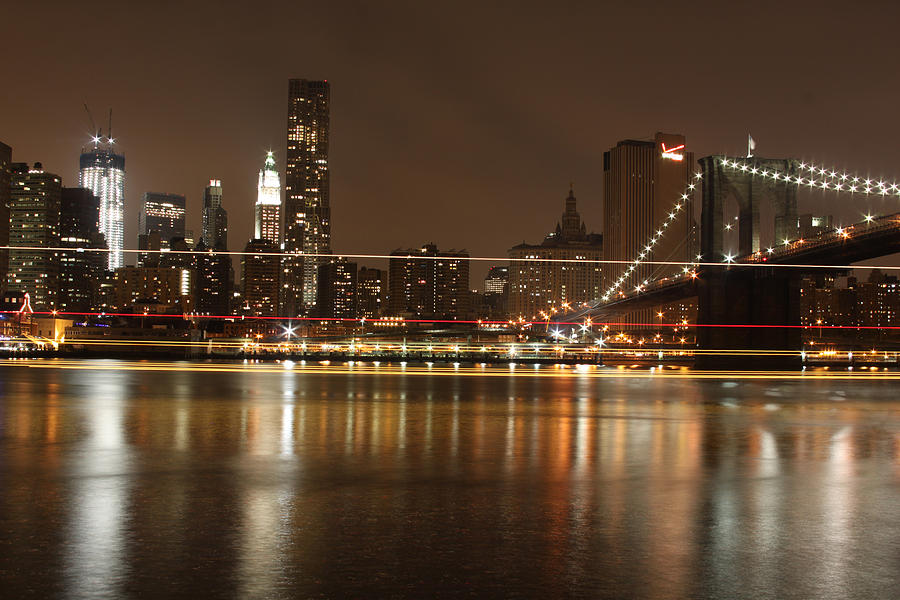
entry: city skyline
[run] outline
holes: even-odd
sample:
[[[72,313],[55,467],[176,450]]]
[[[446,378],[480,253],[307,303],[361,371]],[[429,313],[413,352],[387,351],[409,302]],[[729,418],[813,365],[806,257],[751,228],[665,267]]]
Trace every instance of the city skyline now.
[[[279,7],[285,22],[274,24],[258,48],[248,47],[227,73],[212,67],[219,83],[204,90],[190,78],[209,56],[201,47],[210,34],[191,29],[207,17],[201,6],[190,6],[174,22],[152,14],[140,26],[115,9],[98,16],[98,25],[123,44],[120,58],[85,85],[65,75],[66,61],[82,60],[88,51],[73,43],[73,57],[50,61],[36,48],[35,64],[50,67],[45,81],[57,80],[52,105],[40,98],[45,80],[36,81],[36,102],[23,103],[20,96],[0,99],[2,112],[18,116],[4,125],[3,141],[14,148],[16,162],[42,162],[71,186],[77,168],[72,157],[90,133],[82,106],[115,107],[119,145],[128,159],[125,241],[135,241],[140,195],[159,188],[184,194],[188,200],[188,228],[200,232],[200,199],[209,178],[222,179],[234,251],[253,235],[247,207],[253,203],[259,156],[271,147],[279,164],[284,164],[285,81],[292,77],[327,78],[334,88],[332,145],[334,249],[341,252],[382,251],[420,243],[423,236],[443,246],[466,247],[474,255],[502,256],[516,240],[493,235],[493,224],[502,221],[526,239],[539,239],[558,211],[546,201],[570,181],[576,182],[583,218],[602,232],[602,151],[619,140],[672,130],[686,136],[695,155],[745,153],[747,133],[752,133],[762,156],[797,156],[890,176],[897,128],[890,116],[900,97],[881,69],[855,56],[884,55],[892,39],[885,28],[896,8],[863,7],[859,18],[873,27],[865,37],[825,47],[815,43],[821,32],[841,32],[841,23],[827,2],[813,12],[794,5],[778,9],[790,26],[778,26],[762,41],[753,32],[763,17],[750,14],[727,34],[710,28],[722,15],[715,11],[661,9],[669,18],[646,22],[634,9],[616,7],[581,9],[541,16],[525,7],[507,35],[514,40],[531,40],[515,54],[491,44],[489,32],[506,18],[498,8],[487,7],[476,24],[466,25],[473,43],[466,47],[450,35],[469,7],[442,25],[412,7],[386,8],[384,33],[368,32],[366,12],[349,16],[340,9],[308,8],[318,27],[309,32],[324,50],[290,51],[285,33],[295,8]],[[149,39],[141,33],[149,26],[193,33],[183,36],[190,52],[179,52],[175,71],[150,73],[137,95],[113,85],[114,67],[138,53]],[[693,71],[672,68],[656,47],[635,47],[628,36],[638,34],[651,40],[675,33],[680,56],[707,56]],[[428,47],[417,56],[404,49],[431,36],[468,59],[470,67],[445,69],[450,57]],[[631,68],[609,65],[604,72],[585,78],[609,45],[628,44]],[[457,202],[459,207],[423,232],[415,211],[425,201],[438,204]],[[771,67],[786,48],[797,46],[805,69]],[[546,77],[549,88],[562,91],[558,98],[524,92],[534,73]],[[237,32],[239,19],[233,7],[225,6],[219,16],[224,32]],[[853,93],[851,81],[874,81],[879,93],[864,97]],[[168,99],[150,91],[182,86],[189,101]],[[791,89],[773,112],[767,99],[779,85]],[[750,45],[757,58],[732,69],[740,50]],[[360,70],[358,56],[370,47],[373,70]],[[456,87],[483,90],[478,98],[459,96]],[[189,153],[191,169],[167,168]],[[11,76],[25,76],[27,64],[10,64]],[[47,16],[52,22],[68,17],[65,5]],[[714,90],[701,81],[713,73],[721,80]],[[747,85],[753,77],[764,77],[772,88]],[[35,9],[16,6],[11,15],[35,15]],[[12,29],[5,37],[13,43],[24,38]],[[419,30],[402,26],[414,19],[422,24]],[[207,104],[216,108],[198,113],[196,106]],[[74,34],[63,28],[61,42]],[[449,72],[447,79],[429,73]]]

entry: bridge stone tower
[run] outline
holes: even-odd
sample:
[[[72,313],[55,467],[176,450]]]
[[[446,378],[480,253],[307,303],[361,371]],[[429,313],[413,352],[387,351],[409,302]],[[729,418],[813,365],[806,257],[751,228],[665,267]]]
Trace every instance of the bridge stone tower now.
[[[739,209],[738,221],[739,235],[738,255],[747,255],[760,249],[760,207],[766,199],[772,202],[775,215],[775,241],[797,238],[797,187],[782,181],[774,181],[754,175],[752,170],[777,171],[793,176],[799,175],[799,163],[798,159],[742,158],[736,159],[747,165],[747,171],[724,166],[724,161],[732,158],[721,155],[714,155],[699,159],[703,175],[703,186],[701,224],[701,254],[705,260],[718,261],[723,259],[724,209],[727,198],[732,197],[737,201]]]
[[[799,367],[800,357],[784,351],[799,351],[801,347],[799,296],[799,273],[786,268],[706,268],[698,286],[698,349],[722,352],[713,354],[699,354],[696,364],[700,368],[774,368]],[[747,167],[746,171],[724,166],[725,156],[715,155],[699,159],[703,174],[701,226],[701,253],[704,261],[718,262],[724,259],[724,204],[732,196],[738,203],[739,246],[736,254],[743,256],[760,250],[760,205],[771,200],[775,217],[775,240],[796,239],[797,233],[797,186],[756,176],[751,170],[776,170],[787,175],[797,176],[800,162],[795,159],[739,158]]]

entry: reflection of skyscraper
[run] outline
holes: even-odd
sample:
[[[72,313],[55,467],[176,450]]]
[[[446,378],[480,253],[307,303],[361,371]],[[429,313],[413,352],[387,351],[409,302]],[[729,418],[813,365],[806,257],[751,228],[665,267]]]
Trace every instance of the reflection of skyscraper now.
[[[327,81],[314,81],[302,79],[290,79],[289,86],[286,165],[285,170],[285,185],[286,189],[284,247],[285,252],[309,255],[330,254],[331,250],[328,151],[330,87]],[[282,297],[284,315],[289,316],[310,312],[315,305],[317,294],[317,266],[328,260],[315,257],[305,258],[297,256],[285,258]]]
[[[206,248],[227,250],[227,213],[222,206],[222,187],[221,180],[210,180],[204,191],[202,213],[202,229],[201,238]]]
[[[110,251],[108,255],[108,268],[112,270],[123,266],[124,230],[124,197],[125,175],[125,156],[113,152],[114,141],[107,138],[107,143],[101,143],[100,138],[94,138],[94,149],[81,153],[80,160],[79,185],[89,189],[100,199],[100,232],[105,236],[107,246]]]
[[[281,188],[280,177],[275,165],[274,152],[268,151],[263,170],[259,171],[258,188],[258,195],[255,207],[255,229],[254,238],[266,240],[276,245],[280,244],[281,198]]]
[[[139,233],[145,235],[153,231],[160,231],[161,248],[166,249],[170,248],[170,243],[173,238],[185,238],[186,233],[185,228],[186,200],[183,195],[166,193],[147,192],[143,195],[141,211],[139,217]]]

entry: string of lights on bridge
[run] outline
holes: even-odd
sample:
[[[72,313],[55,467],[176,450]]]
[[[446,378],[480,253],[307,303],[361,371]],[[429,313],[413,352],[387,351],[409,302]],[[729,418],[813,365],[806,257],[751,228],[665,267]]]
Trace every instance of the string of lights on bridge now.
[[[853,173],[804,162],[799,165],[801,175],[793,175],[783,170],[772,168],[760,168],[749,159],[725,158],[720,161],[723,166],[774,181],[817,189],[865,195],[895,196],[900,197],[900,184],[894,181],[878,180]],[[657,261],[644,261],[662,237],[664,232],[684,208],[689,198],[689,193],[694,191],[698,182],[702,179],[702,173],[698,172],[665,220],[662,225],[644,246],[637,259],[632,261],[625,273],[608,288],[602,297],[603,302],[609,301],[621,288],[628,281],[628,277],[643,263],[658,264]],[[683,274],[696,277],[696,267],[702,263],[696,262],[689,267],[683,267]],[[733,264],[736,257],[727,253],[724,258],[724,264]],[[850,236],[844,227],[836,227],[835,232],[845,237]],[[651,282],[645,279],[641,284],[635,286],[635,292],[639,292]],[[872,214],[865,214],[866,223],[872,222],[875,218]],[[703,256],[697,255],[696,260],[701,261]],[[727,224],[726,229],[732,229],[731,225]]]
[[[643,247],[637,258],[632,261],[621,276],[606,290],[601,298],[604,302],[608,301],[615,295],[642,264],[655,264],[655,262],[647,260],[656,246],[662,239],[669,226],[675,222],[679,215],[687,209],[692,194],[702,179],[702,172],[697,172],[674,204],[660,228],[654,233]],[[696,263],[690,266],[683,267],[683,274],[696,277]],[[645,280],[634,288],[638,293],[643,286],[648,285],[649,281]],[[700,260],[699,254],[696,260]]]
[[[747,159],[730,159],[726,158],[721,160],[724,166],[743,172],[786,183],[826,190],[870,195],[893,196],[900,196],[900,184],[893,181],[878,180],[859,176],[858,174],[846,172],[835,169],[829,169],[809,163],[801,162],[799,166],[801,175],[793,175],[782,170],[758,167]]]

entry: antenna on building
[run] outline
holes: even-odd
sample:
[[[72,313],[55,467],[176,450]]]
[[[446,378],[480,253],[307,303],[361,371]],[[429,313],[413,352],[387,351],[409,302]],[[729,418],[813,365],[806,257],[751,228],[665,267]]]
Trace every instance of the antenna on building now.
[[[109,111],[108,132],[108,140],[110,144],[112,144],[116,141],[112,137],[112,109],[111,107]]]

